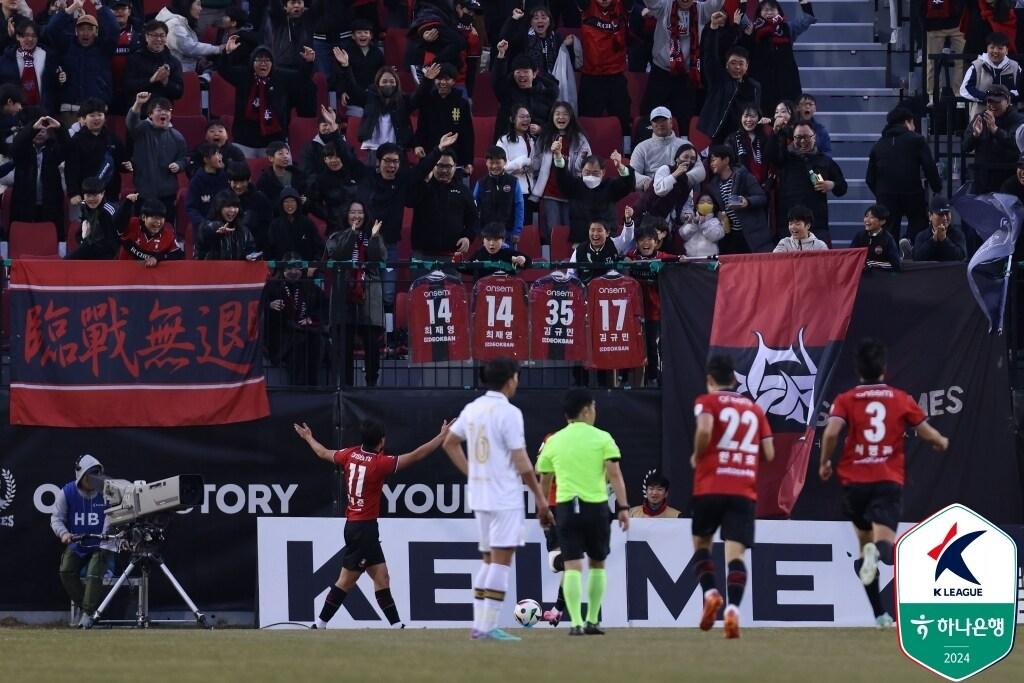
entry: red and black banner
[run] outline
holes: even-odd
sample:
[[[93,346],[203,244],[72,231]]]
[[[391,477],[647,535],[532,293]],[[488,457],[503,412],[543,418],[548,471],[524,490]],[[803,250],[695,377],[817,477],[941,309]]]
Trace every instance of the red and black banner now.
[[[511,357],[521,361],[527,359],[529,320],[526,301],[526,285],[523,280],[503,274],[496,274],[479,279],[474,287],[473,324],[473,358],[478,361],[486,361],[500,357]]]
[[[643,367],[646,363],[646,345],[644,341],[644,311],[641,284],[631,277],[615,274],[596,277],[587,284],[587,294],[591,343],[591,367],[598,369],[619,369]]]
[[[222,262],[212,269],[209,264],[179,262],[144,269],[136,262],[14,261],[11,273],[11,420],[13,424],[67,427],[152,427],[220,424],[254,420],[270,414],[260,354],[259,331],[260,300],[266,277],[266,265],[246,262]]]
[[[470,359],[470,315],[467,292],[460,279],[440,272],[435,272],[416,280],[410,287],[408,309],[411,363],[424,363],[465,361]]]
[[[775,456],[773,462],[761,464],[758,474],[758,514],[763,517],[788,517],[803,487],[813,438],[815,408],[829,383],[848,328],[864,263],[864,250],[833,250],[784,254],[753,254],[722,257],[708,355],[729,354],[734,358],[739,393],[749,396],[764,410],[774,432]]]
[[[589,340],[587,333],[586,288],[579,279],[557,271],[536,281],[530,290],[529,299],[531,331],[530,336],[530,359],[537,361],[563,361],[581,363],[587,361],[589,354]]]

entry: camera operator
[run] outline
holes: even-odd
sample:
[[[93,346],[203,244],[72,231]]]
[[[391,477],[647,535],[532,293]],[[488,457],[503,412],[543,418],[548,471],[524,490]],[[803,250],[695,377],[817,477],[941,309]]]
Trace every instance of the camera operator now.
[[[101,603],[103,587],[102,582],[104,574],[113,565],[115,545],[109,541],[100,543],[95,539],[74,540],[80,535],[106,533],[105,503],[102,493],[104,474],[103,466],[94,456],[86,454],[79,457],[75,465],[75,479],[64,485],[57,495],[51,518],[51,529],[66,547],[62,555],[59,572],[61,582],[67,594],[83,611],[78,627],[91,626],[91,616]],[[84,585],[81,576],[82,566],[87,566]]]

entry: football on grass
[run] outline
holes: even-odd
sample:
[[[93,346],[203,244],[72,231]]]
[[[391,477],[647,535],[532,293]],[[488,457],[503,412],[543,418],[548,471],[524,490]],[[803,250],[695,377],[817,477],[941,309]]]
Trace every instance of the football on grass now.
[[[528,628],[536,624],[540,618],[542,613],[541,605],[536,601],[532,599],[525,599],[518,602],[514,609],[514,619],[522,626]]]

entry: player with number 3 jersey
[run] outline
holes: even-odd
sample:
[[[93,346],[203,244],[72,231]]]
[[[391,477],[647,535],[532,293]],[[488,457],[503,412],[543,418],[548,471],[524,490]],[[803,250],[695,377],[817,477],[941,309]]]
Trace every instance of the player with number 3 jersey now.
[[[704,608],[699,628],[706,631],[713,627],[718,612],[725,602],[716,586],[714,562],[711,558],[713,535],[720,528],[728,567],[727,582],[728,605],[724,614],[725,638],[739,638],[739,608],[748,578],[743,554],[754,542],[757,490],[755,485],[759,458],[771,461],[774,456],[772,432],[762,409],[750,399],[735,392],[736,381],[732,358],[725,355],[716,355],[709,360],[706,379],[708,393],[698,397],[695,403],[696,427],[691,465],[695,468],[692,525],[695,571],[704,594]]]
[[[893,617],[882,606],[879,594],[878,561],[892,565],[894,541],[901,514],[904,473],[904,431],[912,428],[925,441],[942,453],[948,446],[948,439],[927,423],[925,413],[907,393],[883,383],[886,363],[885,348],[879,341],[868,339],[861,343],[856,354],[857,373],[863,383],[836,397],[822,438],[819,474],[823,482],[832,476],[832,455],[841,432],[846,428],[847,435],[837,472],[843,491],[843,511],[855,527],[862,556],[853,563],[874,611],[877,627],[884,628],[894,625]]]
[[[398,456],[384,454],[385,434],[383,424],[368,419],[361,424],[361,445],[336,451],[326,448],[315,439],[310,428],[305,423],[293,425],[296,432],[310,447],[318,457],[341,467],[345,479],[347,503],[344,533],[345,546],[341,572],[337,581],[330,589],[319,617],[312,628],[325,629],[327,623],[336,613],[364,571],[373,579],[376,600],[393,628],[404,628],[390,591],[389,574],[379,538],[378,521],[383,486],[387,477],[426,457],[440,448],[448,432],[448,423],[444,421],[438,435],[409,453]]]

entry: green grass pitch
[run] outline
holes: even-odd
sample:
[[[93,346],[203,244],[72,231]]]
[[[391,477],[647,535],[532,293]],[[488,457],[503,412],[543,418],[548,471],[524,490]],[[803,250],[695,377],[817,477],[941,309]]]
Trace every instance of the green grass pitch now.
[[[69,681],[75,683],[161,681],[208,683],[279,681],[306,683],[317,681],[374,683],[430,681],[487,683],[491,681],[536,681],[637,683],[641,681],[744,681],[792,683],[903,682],[943,680],[906,659],[899,650],[895,630],[851,629],[745,629],[739,641],[724,641],[720,627],[707,634],[695,629],[609,629],[607,635],[569,639],[566,628],[513,629],[522,642],[470,642],[465,630],[335,630],[321,631],[229,629],[210,631],[176,629],[75,631],[70,629],[0,628],[0,679],[14,683]],[[972,680],[1024,682],[1024,655],[1014,653]]]

